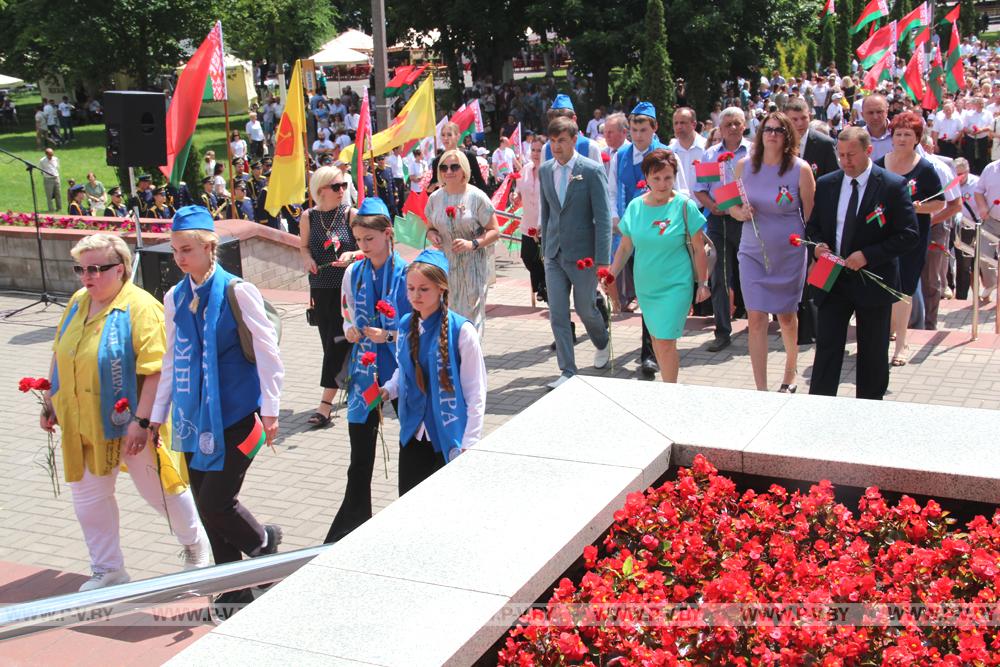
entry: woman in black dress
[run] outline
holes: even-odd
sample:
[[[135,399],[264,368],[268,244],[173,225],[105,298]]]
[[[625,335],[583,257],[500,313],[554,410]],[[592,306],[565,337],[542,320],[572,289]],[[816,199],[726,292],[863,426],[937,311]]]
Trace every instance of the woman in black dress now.
[[[341,286],[345,270],[360,252],[349,225],[356,213],[350,206],[346,193],[349,180],[339,168],[327,166],[317,169],[312,176],[309,184],[315,206],[302,214],[299,222],[300,252],[310,286],[310,305],[323,347],[323,358],[320,383],[323,390],[318,408],[308,421],[315,426],[325,426],[330,423],[334,401],[339,384],[338,379],[350,348],[343,331],[343,323]]]
[[[895,116],[889,125],[894,149],[875,163],[906,179],[917,216],[920,241],[914,249],[899,258],[900,276],[900,291],[918,301],[918,317],[923,323],[923,305],[921,292],[918,288],[920,276],[927,258],[931,216],[944,208],[943,186],[932,164],[914,150],[920,143],[924,130],[923,119],[913,112],[904,112]],[[913,303],[897,301],[892,308],[892,332],[895,336],[895,349],[891,362],[892,366],[903,366],[908,362],[909,349],[906,343],[907,329]]]

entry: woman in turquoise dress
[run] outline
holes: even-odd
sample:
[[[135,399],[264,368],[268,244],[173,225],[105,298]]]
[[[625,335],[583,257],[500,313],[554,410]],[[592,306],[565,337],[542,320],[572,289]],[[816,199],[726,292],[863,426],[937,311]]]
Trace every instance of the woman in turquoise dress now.
[[[678,163],[674,153],[663,148],[650,151],[641,164],[648,191],[631,201],[619,223],[622,238],[610,270],[612,277],[618,275],[634,251],[634,271],[637,299],[652,338],[654,352],[664,382],[676,383],[680,364],[676,341],[682,334],[691,303],[692,288],[697,279],[696,301],[701,302],[710,297],[708,285],[708,266],[703,229],[706,221],[693,200],[673,189]],[[693,263],[687,247],[689,237],[693,247]],[[617,290],[609,290],[612,299],[617,299]]]

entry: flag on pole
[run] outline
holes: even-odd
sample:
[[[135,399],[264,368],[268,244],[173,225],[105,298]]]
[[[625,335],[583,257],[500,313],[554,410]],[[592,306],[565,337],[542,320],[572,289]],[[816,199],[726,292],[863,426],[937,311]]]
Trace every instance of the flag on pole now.
[[[381,393],[377,380],[375,380],[370,387],[362,392],[362,397],[367,407],[367,411],[370,412],[380,405],[382,400]]]
[[[865,27],[889,15],[889,10],[886,0],[870,0],[850,30],[851,34],[857,34]]]
[[[929,9],[927,3],[923,2],[901,19],[898,23],[898,40],[900,44],[910,35],[913,30],[930,25]]]
[[[961,54],[960,46],[961,42],[956,23],[952,24],[951,38],[949,42],[949,49],[946,60],[944,70],[946,84],[949,91],[954,93],[965,88],[965,82],[964,63]]]
[[[954,24],[958,22],[961,7],[960,3],[956,3],[956,4],[943,18],[940,24],[950,23]]]
[[[875,89],[882,78],[889,78],[889,69],[894,59],[895,55],[894,51],[887,51],[869,70],[865,75],[863,81],[863,85],[865,89],[870,91]]]
[[[356,180],[357,198],[356,205],[359,209],[364,201],[365,193],[364,177],[366,172],[365,163],[365,157],[371,157],[372,136],[370,123],[369,100],[368,90],[365,88],[359,113],[359,122],[356,134],[355,150],[352,162],[352,166]]]
[[[738,181],[733,181],[715,189],[713,196],[719,209],[725,211],[735,206],[741,205],[743,202],[742,192]]]
[[[459,109],[453,116],[451,120],[459,126],[459,146],[466,135],[476,134],[484,131],[484,126],[479,101],[477,98],[476,100],[464,107]]]
[[[944,71],[940,51],[936,44],[932,48],[932,54],[930,70],[928,76],[928,85],[921,106],[925,109],[932,110],[943,104],[944,94]]]
[[[305,186],[305,156],[302,138],[305,128],[305,116],[301,69],[301,61],[296,61],[293,69],[286,100],[286,105],[275,134],[275,145],[271,175],[268,182],[268,190],[265,207],[270,215],[277,216],[282,206],[290,204],[300,204],[304,201]]]
[[[710,162],[700,162],[695,165],[696,182],[701,183],[721,182],[721,163],[714,161]]]
[[[402,91],[405,86],[406,75],[410,73],[415,67],[411,65],[404,65],[396,68],[394,76],[386,83],[385,96],[388,97],[398,96]]]
[[[190,151],[192,138],[200,111],[202,100],[214,54],[222,50],[218,40],[221,35],[221,25],[217,23],[218,34],[214,28],[207,36],[181,72],[166,115],[166,140],[167,164],[160,167],[161,172],[176,186],[181,180]]]
[[[224,55],[224,46],[221,21],[217,21],[215,26],[210,34],[214,34],[217,39],[217,47],[213,51],[209,71],[209,75],[206,84],[203,99],[207,101],[219,101],[228,100],[228,93]]]
[[[930,41],[931,35],[931,31],[930,26],[927,26],[914,37],[913,44],[913,49],[915,50],[920,48],[926,43]]]
[[[371,136],[371,155],[381,155],[387,153],[397,146],[402,146],[414,139],[420,139],[433,135],[435,127],[435,116],[433,77],[427,77],[407,102],[399,114],[385,130]],[[345,162],[352,162],[355,150],[354,146],[348,146],[341,151],[339,159]]]
[[[845,263],[843,259],[831,253],[828,253],[817,259],[809,273],[807,283],[827,292],[831,290]]]
[[[895,52],[897,42],[896,35],[897,22],[893,21],[876,31],[856,49],[861,68],[869,68],[888,52]]]
[[[825,0],[824,5],[819,15],[820,20],[821,24],[832,17],[836,15],[835,6],[835,0]]]
[[[522,144],[521,123],[519,122],[509,137],[515,155],[520,156],[522,155]]]
[[[917,49],[912,55],[905,69],[900,85],[906,93],[915,103],[920,102],[923,98],[924,93],[923,74],[923,62],[924,54],[923,50]]]

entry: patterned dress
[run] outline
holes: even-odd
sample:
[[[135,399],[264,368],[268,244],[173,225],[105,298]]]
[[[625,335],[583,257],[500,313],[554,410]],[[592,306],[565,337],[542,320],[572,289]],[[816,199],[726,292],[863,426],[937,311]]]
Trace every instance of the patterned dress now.
[[[493,215],[493,206],[489,197],[475,186],[467,185],[464,193],[456,195],[448,194],[443,187],[435,191],[429,198],[425,211],[431,227],[439,232],[442,244],[441,248],[449,262],[449,308],[470,320],[476,326],[481,338],[484,333],[487,288],[495,282],[495,259],[493,246],[458,254],[454,253],[451,248],[452,241],[456,239],[471,240],[480,236]],[[453,218],[447,215],[448,207],[454,207],[455,213]]]

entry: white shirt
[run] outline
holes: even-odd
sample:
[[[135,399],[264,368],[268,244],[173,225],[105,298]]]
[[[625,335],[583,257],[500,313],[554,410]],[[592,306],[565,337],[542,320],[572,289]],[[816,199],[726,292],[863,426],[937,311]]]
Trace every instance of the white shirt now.
[[[595,141],[601,137],[601,134],[599,129],[600,123],[603,121],[593,118],[589,122],[586,129],[586,133],[589,138]]]
[[[937,133],[938,140],[956,141],[961,135],[963,127],[963,122],[957,115],[953,113],[951,118],[946,118],[943,113],[936,120],[933,130]]]
[[[843,107],[837,102],[833,102],[828,105],[826,111],[827,121],[831,128],[831,129],[836,130],[840,128],[843,120]]]
[[[343,104],[339,103],[334,103],[329,106],[330,117],[332,118],[335,115],[339,114],[344,118],[347,114],[347,109]]]
[[[965,119],[964,128],[974,133],[972,135],[976,139],[985,137],[987,133],[990,129],[992,124],[992,115],[984,111],[978,112],[974,111],[970,111]]]
[[[263,142],[265,138],[261,123],[260,121],[248,121],[245,129],[250,141]]]
[[[356,131],[358,128],[360,119],[360,115],[357,113],[349,114],[345,117],[344,122],[346,129]]]
[[[1000,199],[1000,161],[995,161],[988,164],[983,170],[974,188],[974,193],[984,195],[989,212],[990,219],[1000,219],[1000,207],[993,205],[994,200]]]
[[[464,322],[460,328],[458,346],[461,361],[459,365],[459,382],[466,405],[466,413],[467,421],[461,444],[463,451],[474,445],[482,438],[483,420],[485,411],[487,388],[485,363],[477,330],[471,322]],[[392,377],[384,386],[391,399],[398,398],[400,375],[398,367]],[[397,337],[397,356],[410,354],[408,335]],[[416,439],[427,439],[426,425],[422,421],[415,435]],[[420,334],[424,333],[424,325],[422,320],[418,325]],[[345,282],[349,274],[345,271]],[[350,294],[349,289],[344,294]]]
[[[412,192],[418,193],[422,192],[422,188],[420,180],[427,168],[426,162],[419,160],[412,155],[405,158],[410,178],[410,188]]]
[[[852,192],[852,179],[845,174],[843,180],[837,209],[836,244],[834,251],[837,255],[842,255],[841,246],[845,222],[848,209],[848,205]],[[858,207],[864,198],[866,186],[872,170],[873,162],[869,160],[867,168],[855,179],[858,183]]]
[[[870,158],[871,161],[876,161],[883,157],[892,151],[892,136],[891,131],[887,127],[884,134],[880,137],[876,137],[872,135],[869,128],[869,134],[871,139],[872,151]]]
[[[39,160],[39,166],[43,171],[43,178],[58,179],[60,166],[58,157],[54,155],[51,159],[46,156]]]
[[[67,102],[61,102],[58,106],[59,114],[63,117],[70,117],[72,113],[73,106]]]
[[[314,153],[325,152],[330,152],[335,151],[336,145],[328,139],[317,139],[312,146],[312,150]]]
[[[689,185],[696,182],[694,161],[702,161],[707,144],[706,139],[695,132],[693,142],[690,148],[684,148],[676,136],[669,143],[668,148],[675,153],[681,167],[682,175],[684,179],[684,187],[677,187],[678,190],[683,190],[685,193],[690,194]]]
[[[281,360],[275,331],[265,312],[263,299],[255,285],[247,282],[240,282],[234,286],[235,295],[242,312],[243,320],[252,337],[261,394],[261,415],[267,417],[279,417],[280,397],[284,374],[283,364]],[[175,308],[174,299],[175,286],[164,297],[164,315],[166,331],[166,350],[163,358],[160,379],[150,420],[155,423],[164,423],[169,414],[169,410],[172,400],[173,362],[173,351],[176,334],[174,319]]]
[[[387,157],[387,163],[392,173],[393,179],[401,179],[404,177],[403,158],[399,155],[391,151]]]
[[[247,151],[247,145],[244,139],[240,139],[235,141],[231,141],[230,144],[233,158],[245,158]]]
[[[349,136],[346,134],[341,134],[337,136],[335,143],[343,149],[349,146],[353,143]]]
[[[813,91],[814,103],[815,107],[826,107],[829,88],[825,83],[820,83],[814,86]]]
[[[55,107],[50,104],[46,104],[43,109],[43,113],[44,113],[46,117],[47,125],[57,125],[57,112]]]
[[[961,185],[961,191],[963,200],[963,204],[961,212],[963,219],[971,223],[976,222],[976,217],[973,216],[973,211],[978,217],[974,195],[979,178],[969,172],[965,185]]]
[[[501,178],[514,170],[514,153],[512,149],[508,148],[497,148],[492,155],[492,166],[497,175]]]

